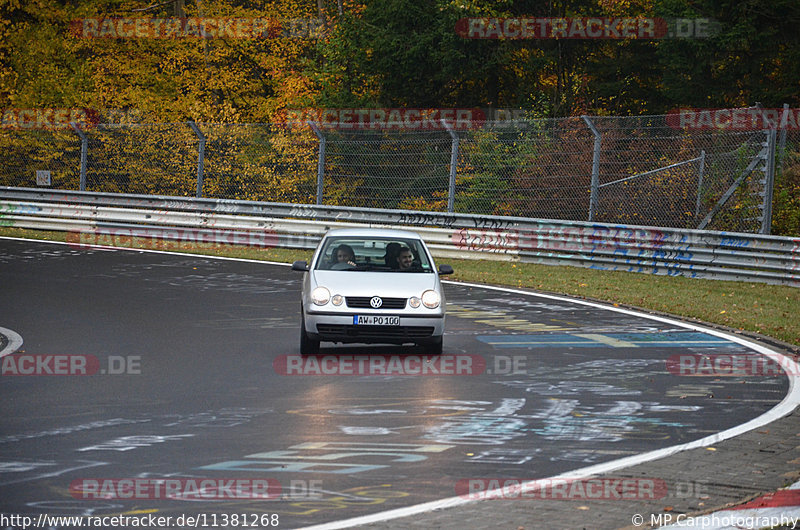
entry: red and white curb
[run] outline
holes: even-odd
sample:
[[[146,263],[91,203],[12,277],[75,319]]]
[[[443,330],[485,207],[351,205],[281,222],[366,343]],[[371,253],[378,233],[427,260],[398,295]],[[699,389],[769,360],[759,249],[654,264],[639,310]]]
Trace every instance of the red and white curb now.
[[[757,530],[773,528],[787,528],[800,529],[800,480],[787,488],[778,490],[732,508],[719,511],[708,514],[693,516],[682,514],[675,516],[677,523],[659,528],[663,530],[681,529],[686,530],[735,530],[748,529]]]

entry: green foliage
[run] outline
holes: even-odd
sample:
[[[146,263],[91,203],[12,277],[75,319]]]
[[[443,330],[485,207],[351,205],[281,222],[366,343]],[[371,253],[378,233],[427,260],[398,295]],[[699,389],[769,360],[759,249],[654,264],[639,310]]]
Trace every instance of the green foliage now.
[[[511,214],[512,205],[519,206],[518,202],[524,203],[529,202],[530,198],[524,189],[518,189],[516,178],[526,165],[537,159],[537,145],[536,139],[538,131],[534,129],[522,129],[512,128],[508,130],[478,130],[469,135],[468,141],[460,141],[461,157],[464,161],[458,172],[456,193],[455,210],[461,213],[472,213]]]
[[[784,236],[800,236],[800,147],[796,142],[787,148],[780,166],[780,170],[776,172],[776,178],[773,205],[772,234]]]
[[[344,1],[341,15],[332,3],[324,3],[321,11],[313,3],[283,0],[256,5],[225,0],[186,1],[187,16],[282,20],[318,18],[326,22],[323,31],[299,37],[276,33],[269,38],[158,39],[144,38],[76,38],[70,23],[88,18],[118,17],[172,17],[170,3],[142,12],[140,3],[133,0],[92,0],[67,4],[54,0],[18,2],[8,0],[0,4],[0,106],[21,108],[70,107],[137,109],[144,121],[163,121],[270,122],[283,109],[307,105],[342,107],[533,107],[545,103],[552,115],[663,113],[678,106],[723,107],[761,103],[767,107],[800,104],[797,82],[800,78],[800,6],[793,0],[716,1],[650,0],[616,2],[584,0],[556,3],[492,1],[479,3],[450,0]],[[635,40],[515,39],[466,39],[456,32],[457,21],[471,17],[670,17],[711,18],[718,33],[707,38]]]
[[[37,2],[0,4],[0,106],[23,108],[61,107],[88,107],[102,112],[108,109],[136,109],[144,122],[188,121],[243,122],[269,122],[277,110],[306,95],[311,86],[299,68],[313,56],[314,39],[285,33],[269,38],[144,38],[130,37],[106,38],[81,36],[82,19],[100,20],[104,18],[161,19],[174,17],[170,3],[144,12],[135,11],[144,6],[132,1],[87,1],[68,8],[55,0],[42,0]],[[187,16],[192,17],[283,21],[296,18],[309,19],[317,14],[310,7],[292,0],[284,0],[268,6],[244,7],[227,0],[205,0],[201,2],[186,2]]]

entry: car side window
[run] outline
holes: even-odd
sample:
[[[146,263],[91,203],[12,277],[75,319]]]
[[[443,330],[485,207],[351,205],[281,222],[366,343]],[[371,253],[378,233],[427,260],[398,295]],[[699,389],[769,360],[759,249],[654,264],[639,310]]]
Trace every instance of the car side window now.
[[[328,243],[321,253],[316,265],[316,269],[325,270],[330,270],[336,262],[336,246],[338,245]]]

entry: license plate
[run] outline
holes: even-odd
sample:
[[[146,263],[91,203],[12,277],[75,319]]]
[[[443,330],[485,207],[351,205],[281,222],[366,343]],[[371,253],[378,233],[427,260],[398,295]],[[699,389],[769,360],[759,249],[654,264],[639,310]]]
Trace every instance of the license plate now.
[[[400,326],[400,316],[368,315],[354,315],[352,324],[357,325]]]

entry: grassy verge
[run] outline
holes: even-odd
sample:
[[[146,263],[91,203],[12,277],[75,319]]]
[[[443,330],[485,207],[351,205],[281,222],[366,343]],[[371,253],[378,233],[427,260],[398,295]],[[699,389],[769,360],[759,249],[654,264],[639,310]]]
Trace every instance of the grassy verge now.
[[[557,267],[519,263],[473,260],[447,260],[457,272],[450,278],[459,281],[511,286],[594,299],[661,312],[756,333],[800,346],[800,289],[759,283],[715,281],[622,272],[602,271],[571,267]],[[214,249],[197,249],[196,245],[156,241],[165,250],[211,255],[284,262],[310,258],[310,251],[273,248],[263,249],[230,246]],[[57,241],[66,241],[66,233],[2,227],[0,235]]]

